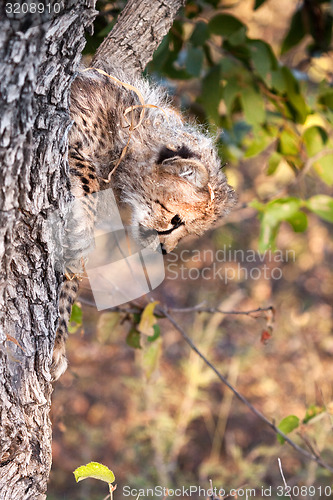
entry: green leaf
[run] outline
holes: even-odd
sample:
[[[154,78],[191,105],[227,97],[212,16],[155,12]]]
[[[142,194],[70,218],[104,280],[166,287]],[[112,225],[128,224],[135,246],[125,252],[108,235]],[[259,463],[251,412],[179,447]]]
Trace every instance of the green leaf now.
[[[189,41],[195,46],[202,46],[209,38],[209,31],[207,23],[203,22],[198,22],[195,27],[193,31]]]
[[[162,349],[162,339],[160,338],[154,342],[146,345],[144,349],[142,366],[146,377],[149,380],[151,376],[156,370],[158,366],[161,355]]]
[[[72,310],[68,328],[69,333],[75,333],[82,325],[82,310],[80,306],[76,303],[74,303],[72,307]]]
[[[306,129],[303,134],[303,139],[306,147],[307,153],[310,157],[313,156],[323,149],[324,145],[327,143],[328,137],[327,133],[323,127],[317,126],[313,126]]]
[[[169,47],[170,43],[170,34],[168,33],[163,39],[161,43],[156,50],[154,54],[152,63],[151,63],[155,70],[161,71],[163,67],[167,62],[170,57],[170,51]],[[174,59],[176,59],[176,54],[174,54]]]
[[[292,129],[284,129],[281,133],[279,139],[279,144],[278,149],[282,154],[287,156],[292,155],[298,155],[300,150],[299,139],[299,138]]]
[[[304,416],[303,423],[305,424],[307,423],[316,416],[324,412],[326,408],[315,405],[311,405],[306,411],[305,418]]]
[[[154,334],[152,336],[148,336],[148,340],[149,342],[153,342],[158,338],[160,337],[160,327],[157,323],[153,325]]]
[[[275,200],[265,205],[258,202],[252,202],[251,205],[259,211],[259,218],[261,222],[260,232],[258,244],[259,251],[263,252],[269,249],[274,249],[276,237],[279,229],[280,223],[283,221],[288,221],[299,230],[304,226],[304,219],[299,214],[299,209],[301,205],[301,199],[291,197],[289,198]]]
[[[263,80],[266,80],[267,74],[273,69],[277,69],[277,62],[270,46],[266,43],[261,40],[249,40],[247,43],[250,48],[251,57],[254,68],[259,75]]]
[[[281,54],[283,54],[299,43],[302,40],[306,33],[304,27],[302,13],[302,9],[298,9],[293,16],[291,21],[290,28],[282,44],[281,50]]]
[[[275,246],[275,243],[279,228],[280,224],[278,223],[275,225],[270,225],[266,220],[265,216],[260,216],[261,223],[259,236],[258,245],[259,252],[263,253],[268,250],[274,250]]]
[[[286,221],[290,223],[292,227],[295,232],[304,232],[307,228],[308,222],[307,217],[305,213],[301,211],[297,211],[292,217],[286,219]]]
[[[268,164],[268,166],[267,175],[271,175],[274,174],[280,163],[282,159],[282,155],[277,152],[273,152],[269,159]]]
[[[82,324],[82,310],[80,306],[76,303],[74,303],[72,307],[70,322],[74,322],[80,324]]]
[[[282,94],[286,92],[287,90],[287,85],[282,68],[278,68],[278,69],[271,71],[271,87],[278,92]]]
[[[329,90],[320,95],[318,102],[323,105],[328,107],[329,109],[333,109],[333,90]]]
[[[329,222],[333,223],[333,198],[327,195],[317,195],[312,197],[305,202],[306,207],[320,217],[325,220]]]
[[[187,72],[191,75],[195,77],[199,77],[201,72],[203,62],[204,58],[204,53],[201,47],[189,47],[186,58],[186,64],[185,62]]]
[[[286,220],[294,216],[298,211],[301,205],[301,200],[297,198],[293,197],[284,198],[272,201],[267,204],[266,207],[265,213],[269,219],[272,224]]]
[[[282,420],[278,426],[278,429],[282,431],[284,434],[288,434],[299,426],[300,420],[297,416],[293,415],[289,415]],[[277,436],[278,441],[282,444],[286,441],[285,440],[282,436],[278,435]]]
[[[244,24],[232,15],[226,14],[219,14],[211,19],[208,24],[208,27],[211,33],[214,34],[220,35],[224,37],[229,37],[242,28],[246,28]]]
[[[266,149],[268,145],[272,142],[272,138],[266,133],[265,132],[263,128],[262,128],[255,134],[255,138],[251,142],[246,150],[245,154],[245,158],[249,158],[257,155],[261,152]]]
[[[200,103],[202,103],[205,109],[207,116],[213,119],[215,123],[219,126],[220,118],[219,112],[218,110],[221,97],[220,78],[221,74],[221,70],[220,65],[216,65],[209,71],[205,77],[202,82],[202,88],[200,98],[198,99]]]
[[[91,462],[83,466],[78,467],[73,473],[77,482],[87,478],[92,478],[100,480],[105,482],[109,484],[115,480],[115,477],[112,471],[106,466],[97,462]]]
[[[154,314],[154,310],[156,305],[160,302],[156,301],[155,301],[150,303],[145,307],[145,308],[141,316],[141,318],[140,322],[138,326],[138,330],[142,333],[148,336],[152,336],[155,334],[153,326],[156,322],[156,318]]]
[[[327,185],[332,186],[333,184],[333,154],[327,154],[327,155],[316,161],[313,166],[314,169],[318,175]]]
[[[227,110],[228,114],[230,115],[232,111],[232,106],[236,98],[236,97],[240,95],[241,89],[238,85],[238,81],[236,77],[232,77],[230,78],[229,78],[223,90],[223,99],[225,103]]]
[[[306,104],[304,97],[301,92],[299,84],[292,72],[285,66],[281,68],[287,87],[286,90],[287,104],[292,115],[294,120],[298,123],[304,123],[305,120],[309,112],[309,110]]]
[[[264,102],[261,94],[254,89],[249,87],[243,90],[240,96],[241,101],[245,116],[247,122],[255,126],[261,124],[265,121],[266,117]]]
[[[237,46],[243,44],[246,40],[246,36],[247,28],[245,25],[228,37],[228,42],[232,45]],[[246,52],[246,57],[248,54],[246,50]]]
[[[136,349],[141,349],[141,335],[139,331],[134,327],[129,331],[129,332],[126,339],[126,343],[130,346]]]

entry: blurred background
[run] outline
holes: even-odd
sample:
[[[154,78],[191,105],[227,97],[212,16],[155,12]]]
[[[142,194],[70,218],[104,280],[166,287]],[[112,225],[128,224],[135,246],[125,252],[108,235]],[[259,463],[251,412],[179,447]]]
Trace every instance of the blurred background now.
[[[99,313],[89,304],[91,297],[86,289],[73,312],[71,333],[68,343],[69,369],[56,385],[53,396],[53,466],[48,496],[49,500],[103,499],[107,494],[106,484],[90,479],[76,485],[72,470],[90,461],[99,461],[114,471],[118,487],[113,498],[123,498],[123,485],[138,489],[159,485],[170,488],[195,484],[208,489],[210,478],[218,489],[255,488],[257,499],[263,487],[283,485],[277,458],[280,457],[288,486],[315,486],[316,490],[294,491],[293,498],[331,498],[332,474],[292,449],[287,443],[281,444],[274,433],[227,389],[188,346],[173,325],[145,310],[152,336],[143,325],[141,311],[152,298],[171,308],[212,307],[227,311],[245,311],[272,306],[274,310],[242,315],[190,311],[172,314],[200,349],[230,383],[270,420],[280,424],[295,442],[333,466],[332,436],[333,414],[333,339],[332,332],[333,258],[332,226],[333,218],[333,117],[332,2],[323,0],[204,0],[187,2],[146,71],[150,78],[167,89],[177,107],[182,108],[187,117],[205,126],[216,139],[227,177],[239,196],[238,205],[222,225],[199,239],[187,239],[171,255],[165,256],[166,280],[149,296],[136,301],[137,314],[107,311]],[[99,2],[94,36],[88,38],[85,53],[87,61],[110,30],[126,2]]]

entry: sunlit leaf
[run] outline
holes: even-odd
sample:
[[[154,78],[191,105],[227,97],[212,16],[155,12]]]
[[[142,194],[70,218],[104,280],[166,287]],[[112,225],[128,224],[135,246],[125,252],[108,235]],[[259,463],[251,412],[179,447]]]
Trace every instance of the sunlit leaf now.
[[[80,324],[82,324],[82,310],[80,306],[76,303],[74,303],[72,307],[70,322],[74,322]]]
[[[315,162],[313,166],[314,169],[318,175],[328,186],[332,186],[333,184],[333,154],[327,154]]]
[[[266,206],[265,212],[269,218],[272,223],[280,222],[288,219],[294,216],[298,211],[301,205],[301,200],[297,198],[293,197],[285,198],[276,200],[269,202]]]
[[[333,198],[327,195],[317,195],[312,197],[305,202],[307,208],[323,219],[329,222],[333,223]]]
[[[275,242],[279,227],[282,221],[288,221],[298,231],[304,230],[304,224],[306,224],[306,219],[301,215],[299,209],[302,203],[299,199],[293,197],[275,200],[266,204],[261,204],[256,201],[251,202],[251,206],[259,211],[259,218],[261,223],[258,247],[260,252],[275,248]]]
[[[282,431],[284,434],[288,434],[298,427],[300,422],[300,420],[297,416],[293,415],[289,415],[282,420],[278,426],[278,429]],[[278,441],[282,444],[286,441],[285,440],[282,436],[278,435],[277,436]]]
[[[112,483],[115,479],[113,472],[106,466],[97,462],[91,462],[83,466],[78,467],[73,473],[77,482],[87,478],[92,478],[100,480],[108,483]]]
[[[80,306],[76,303],[74,303],[72,307],[72,310],[68,328],[69,333],[75,333],[79,328],[82,324],[82,310]]]
[[[148,336],[153,336],[155,332],[153,327],[156,322],[156,318],[154,314],[154,310],[156,305],[160,302],[156,301],[153,301],[155,302],[151,302],[147,305],[142,313],[140,322],[138,326],[138,330],[142,333]]]
[[[142,365],[144,373],[148,380],[149,380],[152,374],[154,373],[158,366],[160,357],[162,352],[162,340],[163,339],[159,338],[154,342],[146,345],[144,349]]]
[[[327,132],[322,127],[318,126],[313,126],[306,129],[303,134],[303,138],[306,148],[308,155],[312,156],[316,154],[323,149],[324,146],[327,142],[328,138]]]
[[[304,232],[307,228],[308,222],[307,217],[305,213],[301,211],[299,211],[295,213],[290,217],[285,220],[290,223],[292,227],[295,232]]]
[[[271,225],[271,224],[267,222],[265,216],[261,216],[260,219],[261,223],[259,236],[258,245],[259,252],[263,253],[267,250],[275,250],[275,242],[277,235],[279,229],[280,223],[276,223],[275,225]]]
[[[246,157],[244,158],[249,158],[257,155],[268,147],[268,145],[272,143],[272,138],[266,132],[262,127],[255,135],[255,137],[249,144],[244,156]]]
[[[303,423],[305,424],[318,415],[324,412],[325,410],[325,408],[321,406],[313,405],[312,405],[307,408],[305,418],[304,416]]]
[[[298,155],[300,150],[300,142],[299,137],[293,130],[289,129],[284,129],[281,133],[279,139],[279,143],[278,148],[280,153],[284,155]]]

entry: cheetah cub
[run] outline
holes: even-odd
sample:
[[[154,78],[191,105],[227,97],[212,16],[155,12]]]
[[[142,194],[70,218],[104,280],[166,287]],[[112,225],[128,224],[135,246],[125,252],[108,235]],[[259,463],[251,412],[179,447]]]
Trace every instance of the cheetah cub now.
[[[171,107],[165,94],[142,78],[132,78],[115,69],[111,74],[111,78],[92,69],[79,74],[72,85],[71,94],[71,115],[73,122],[69,137],[69,157],[71,188],[72,194],[83,201],[83,211],[66,230],[76,235],[74,253],[76,257],[85,251],[85,246],[93,232],[96,207],[88,195],[101,190],[112,188],[119,207],[124,209],[139,238],[142,231],[154,230],[158,233],[163,253],[172,251],[180,239],[190,234],[200,235],[227,214],[236,201],[233,189],[228,185],[213,140],[195,126],[188,123]],[[75,276],[72,280],[65,279],[62,286],[59,305],[60,321],[55,343],[51,371],[54,381],[66,370],[65,342],[68,335],[67,327],[71,312],[71,308],[79,289],[79,281]],[[73,257],[69,251],[69,261]]]

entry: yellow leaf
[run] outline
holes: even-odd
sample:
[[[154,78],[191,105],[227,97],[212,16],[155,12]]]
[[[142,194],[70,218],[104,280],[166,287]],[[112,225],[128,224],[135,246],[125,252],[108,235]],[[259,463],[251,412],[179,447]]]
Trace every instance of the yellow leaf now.
[[[159,303],[158,301],[154,301],[154,302],[149,303],[145,308],[141,316],[140,322],[138,326],[138,330],[143,334],[150,336],[154,335],[154,331],[153,326],[156,322],[156,317],[155,319],[154,312],[155,306]]]

